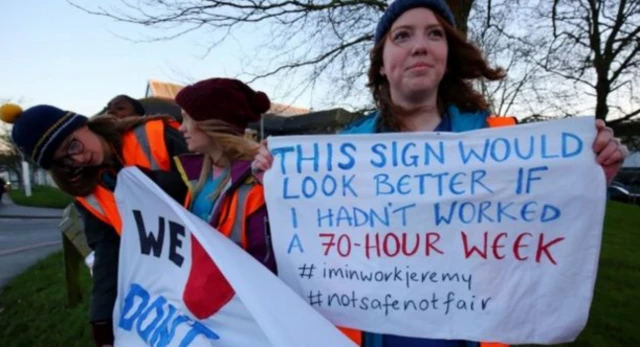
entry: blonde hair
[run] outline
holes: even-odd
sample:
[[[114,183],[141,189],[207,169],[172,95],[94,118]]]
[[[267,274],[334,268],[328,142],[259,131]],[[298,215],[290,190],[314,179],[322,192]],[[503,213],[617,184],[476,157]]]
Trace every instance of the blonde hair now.
[[[214,162],[210,156],[205,154],[203,165],[197,182],[193,190],[193,196],[196,196],[202,189],[210,174],[214,164],[221,167],[230,168],[232,163],[239,160],[253,160],[259,149],[259,144],[245,138],[243,134],[234,126],[226,122],[215,119],[200,121],[196,121],[188,117],[184,117],[184,122],[187,127],[195,126],[206,134],[211,140],[214,146],[220,150],[221,156],[218,162]],[[227,175],[209,198],[215,201],[228,183],[231,175]]]

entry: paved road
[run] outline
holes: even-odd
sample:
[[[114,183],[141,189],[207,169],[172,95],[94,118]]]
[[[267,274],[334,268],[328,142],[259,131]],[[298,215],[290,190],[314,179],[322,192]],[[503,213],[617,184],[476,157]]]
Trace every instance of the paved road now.
[[[10,280],[47,255],[61,248],[61,238],[58,226],[60,219],[8,219],[0,218],[0,288],[7,284]]]
[[[7,194],[4,194],[2,201],[0,204],[0,218],[28,218],[32,219],[51,218],[58,218],[62,217],[63,209],[43,208],[29,207],[16,205],[10,200]],[[0,231],[3,230],[1,222],[0,223]]]

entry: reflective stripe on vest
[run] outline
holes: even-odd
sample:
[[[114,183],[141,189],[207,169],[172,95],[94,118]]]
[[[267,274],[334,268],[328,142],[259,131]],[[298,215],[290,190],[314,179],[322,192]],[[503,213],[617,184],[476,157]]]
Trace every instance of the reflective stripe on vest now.
[[[163,120],[152,120],[141,125],[123,135],[122,142],[122,158],[125,166],[140,166],[148,169],[157,170],[170,170],[170,157],[166,150],[166,146],[164,136],[164,124]],[[122,229],[122,222],[117,208],[114,193],[98,184],[91,195],[84,197],[77,197],[76,200],[80,203],[91,213],[97,218],[114,228],[120,236]]]
[[[106,217],[106,213],[98,201],[94,193],[83,198],[77,198],[76,200],[80,202],[91,214],[95,216],[102,221],[110,225],[112,224],[110,220]],[[97,190],[102,187],[97,186],[96,189]]]
[[[227,237],[244,248],[246,249],[247,245],[245,233],[245,222],[246,218],[249,214],[245,210],[249,193],[253,187],[252,185],[242,184],[235,190],[230,198],[226,198],[221,207],[221,220],[217,229]]]
[[[123,136],[123,149],[122,147],[124,166],[133,166],[138,165],[153,170],[169,170],[171,157],[166,151],[166,145],[164,137],[164,131],[165,125],[162,120],[154,120],[137,127]]]
[[[226,236],[236,243],[241,245],[245,250],[248,246],[246,223],[247,218],[254,213],[265,204],[264,199],[264,191],[262,186],[257,184],[242,184],[234,191],[231,197],[226,198],[221,207],[221,219],[217,229]]]
[[[122,228],[122,223],[117,206],[113,192],[101,186],[96,186],[92,194],[84,198],[77,198],[78,201],[97,218],[114,228],[120,236]]]

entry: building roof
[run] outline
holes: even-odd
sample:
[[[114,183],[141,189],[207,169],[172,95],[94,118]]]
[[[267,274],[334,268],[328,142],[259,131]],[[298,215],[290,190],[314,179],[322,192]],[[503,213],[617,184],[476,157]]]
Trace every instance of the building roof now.
[[[168,82],[164,82],[155,80],[149,80],[147,85],[147,89],[145,95],[147,97],[160,97],[164,98],[175,99],[176,94],[185,86],[177,84]]]
[[[269,111],[267,111],[267,115],[268,114],[276,115],[285,117],[296,116],[300,115],[309,114],[311,110],[306,108],[301,108],[283,104],[275,103],[272,102]]]
[[[168,82],[164,82],[156,80],[148,80],[147,89],[145,95],[147,97],[157,97],[175,99],[176,94],[185,86]],[[301,115],[310,113],[310,109],[296,107],[289,105],[271,102],[271,107],[267,112],[267,114],[276,115],[286,117]]]
[[[147,115],[167,114],[180,122],[182,121],[182,112],[181,108],[177,105],[173,99],[161,97],[148,97],[139,99],[145,110]]]
[[[268,114],[263,117],[264,122],[255,122],[249,124],[249,128],[259,131],[261,126],[264,126],[264,130],[266,134],[273,135],[311,133],[325,133],[332,128],[340,128],[351,122],[360,115],[356,113],[352,113],[341,108],[319,111],[293,117]]]

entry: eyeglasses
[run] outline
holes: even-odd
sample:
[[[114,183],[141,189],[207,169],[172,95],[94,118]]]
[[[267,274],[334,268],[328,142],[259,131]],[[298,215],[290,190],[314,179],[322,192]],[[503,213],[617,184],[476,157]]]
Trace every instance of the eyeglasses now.
[[[68,167],[73,167],[75,162],[72,156],[82,153],[84,150],[84,144],[80,141],[74,138],[66,145],[66,154],[62,157],[56,160],[61,166]]]

